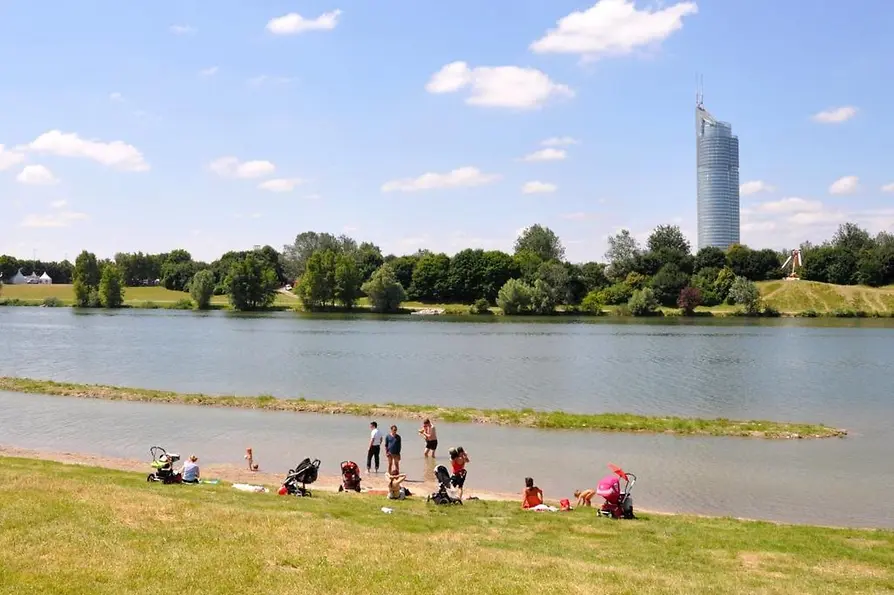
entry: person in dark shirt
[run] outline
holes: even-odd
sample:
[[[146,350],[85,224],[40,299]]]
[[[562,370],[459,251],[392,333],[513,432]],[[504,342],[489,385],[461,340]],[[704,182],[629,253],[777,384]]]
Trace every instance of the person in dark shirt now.
[[[400,475],[401,437],[397,432],[397,427],[393,424],[390,429],[390,434],[385,439],[385,449],[388,462],[388,471],[390,475]]]

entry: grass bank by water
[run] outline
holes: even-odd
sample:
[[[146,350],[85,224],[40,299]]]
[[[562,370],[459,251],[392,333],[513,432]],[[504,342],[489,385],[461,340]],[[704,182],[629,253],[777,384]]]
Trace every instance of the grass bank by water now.
[[[484,409],[461,407],[441,407],[432,405],[366,404],[300,399],[280,399],[267,395],[254,397],[195,394],[156,390],[102,385],[66,383],[18,377],[0,377],[0,390],[17,392],[99,399],[182,404],[311,413],[356,415],[371,418],[403,418],[420,419],[426,417],[447,422],[489,424],[546,429],[566,429],[617,432],[746,437],[779,439],[840,437],[846,435],[846,431],[822,425],[755,420],[708,419],[637,415],[621,413],[581,414],[556,411],[548,412],[529,409]]]
[[[880,593],[894,589],[894,532],[846,530],[682,516],[644,515],[637,521],[599,520],[591,510],[542,514],[520,511],[517,503],[474,501],[460,507],[435,507],[417,499],[390,503],[381,496],[319,493],[307,499],[237,492],[228,486],[168,486],[146,483],[141,474],[4,457],[0,466],[0,593],[72,595],[174,594],[211,592],[223,595],[302,593],[322,594],[463,592],[472,594],[563,593],[780,593]],[[382,514],[382,505],[392,506],[393,514]]]

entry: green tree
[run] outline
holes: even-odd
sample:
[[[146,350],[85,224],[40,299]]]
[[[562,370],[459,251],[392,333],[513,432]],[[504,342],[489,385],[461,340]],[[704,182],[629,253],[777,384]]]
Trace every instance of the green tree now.
[[[607,278],[616,283],[620,282],[633,270],[637,257],[641,254],[641,249],[638,242],[627,229],[622,229],[619,233],[608,238],[609,248],[605,254],[608,264],[606,271]]]
[[[500,288],[510,279],[519,277],[521,272],[514,257],[504,252],[497,250],[483,252],[483,272],[480,285],[481,297],[493,303],[496,299]]]
[[[335,297],[344,308],[351,309],[355,306],[360,296],[360,289],[362,281],[362,274],[354,257],[347,254],[338,254],[335,259],[334,290]]]
[[[650,235],[647,241],[648,250],[652,252],[658,252],[663,249],[667,249],[685,254],[689,254],[691,250],[690,244],[677,225],[658,225]]]
[[[253,253],[249,253],[239,259],[234,261],[226,279],[227,292],[229,296],[230,302],[234,309],[242,311],[250,311],[262,309],[270,306],[274,301],[278,285],[278,281],[274,269],[265,261]]]
[[[634,291],[627,305],[630,311],[633,316],[647,316],[656,314],[659,304],[651,288],[647,287],[643,289]]]
[[[305,263],[305,270],[293,291],[297,294],[306,310],[317,310],[333,304],[336,298],[336,279],[337,255],[335,251],[328,249],[312,253]]]
[[[711,268],[720,270],[726,265],[726,254],[721,248],[710,246],[699,250],[695,256],[694,261],[694,273],[698,274],[701,270]]]
[[[853,255],[857,255],[864,250],[869,249],[873,247],[873,241],[868,232],[861,228],[856,224],[848,222],[840,225],[833,237],[832,244],[835,247],[840,248]]]
[[[541,264],[537,271],[536,280],[544,281],[554,292],[558,300],[561,301],[565,299],[567,285],[569,281],[569,276],[568,272],[563,264],[557,261],[549,261]]]
[[[692,316],[696,308],[702,305],[702,296],[700,290],[695,287],[684,287],[681,291],[678,297],[677,306],[682,310],[684,315],[688,316]]]
[[[498,293],[496,302],[505,315],[513,315],[520,314],[528,310],[531,305],[531,298],[532,288],[524,282],[518,279],[509,279],[503,286]]]
[[[609,305],[617,305],[626,304],[632,296],[634,290],[630,285],[625,282],[619,282],[602,289],[597,292],[597,299],[599,303]]]
[[[405,288],[410,288],[412,285],[415,268],[422,256],[417,254],[397,257],[387,263],[391,266],[399,283]]]
[[[103,268],[99,289],[99,298],[103,307],[108,308],[119,308],[123,305],[124,299],[124,292],[122,276],[118,268],[113,264],[109,264]]]
[[[462,303],[471,303],[486,293],[484,286],[485,277],[487,266],[487,258],[484,251],[480,249],[466,249],[456,253],[450,261],[449,276],[450,296],[452,300]]]
[[[479,315],[492,314],[490,308],[490,304],[487,299],[480,298],[471,306],[470,311],[473,314]]]
[[[605,272],[606,267],[603,263],[593,262],[587,262],[581,266],[581,274],[586,288],[588,292],[601,289],[609,285],[609,282]]]
[[[531,308],[534,313],[541,315],[553,314],[556,306],[560,303],[559,290],[558,290],[542,279],[537,279],[531,289],[530,295],[531,299]]]
[[[754,315],[759,314],[761,310],[761,298],[759,290],[756,284],[742,276],[738,276],[733,283],[729,293],[729,297],[733,303],[742,306],[747,314]]]
[[[598,315],[603,313],[603,304],[600,300],[600,292],[596,290],[589,292],[584,298],[581,303],[581,309],[586,312]]]
[[[690,276],[684,272],[675,264],[665,264],[652,279],[650,284],[656,298],[661,305],[671,307],[675,305],[682,289],[689,285]]]
[[[715,285],[720,271],[720,269],[708,267],[702,269],[691,278],[691,286],[699,291],[703,305],[710,306],[716,306],[723,302],[725,295],[722,298],[715,289]]]
[[[373,311],[385,313],[398,311],[402,302],[406,300],[406,294],[404,288],[398,281],[394,269],[388,264],[384,264],[376,270],[368,281],[362,285],[362,291],[369,297]]]
[[[337,237],[331,234],[308,231],[298,235],[293,243],[283,247],[281,258],[286,279],[296,280],[305,270],[307,261],[313,253],[331,250],[337,253],[347,253],[354,254],[357,249],[356,242],[350,237],[343,235]]]
[[[189,293],[197,309],[204,310],[209,308],[216,284],[215,274],[209,268],[196,273],[193,277],[189,284]]]
[[[73,288],[75,295],[75,302],[78,307],[96,307],[99,303],[99,297],[98,293],[100,281],[100,269],[95,255],[85,250],[80,253],[76,259],[73,275]]]
[[[539,255],[531,251],[523,250],[514,254],[513,257],[515,269],[517,270],[521,280],[525,281],[529,285],[533,283],[536,279],[537,272],[540,266],[544,261]]]
[[[723,267],[718,273],[713,286],[715,294],[721,302],[726,301],[728,298],[730,290],[736,278],[735,273],[728,267]]]
[[[410,286],[410,295],[423,302],[434,303],[447,301],[450,296],[450,258],[445,254],[441,253],[437,254],[429,253],[419,258],[412,273],[412,282]]]
[[[526,252],[531,252],[537,255],[542,261],[556,260],[560,261],[564,260],[565,250],[559,238],[552,230],[545,226],[536,224],[523,230],[516,240],[514,248],[515,253]]]
[[[199,268],[192,258],[188,251],[181,249],[176,249],[167,254],[161,267],[161,281],[163,286],[169,290],[182,291],[186,291],[190,281]]]
[[[374,271],[384,264],[384,259],[379,247],[369,242],[362,242],[354,254],[354,257],[361,284],[370,278]]]

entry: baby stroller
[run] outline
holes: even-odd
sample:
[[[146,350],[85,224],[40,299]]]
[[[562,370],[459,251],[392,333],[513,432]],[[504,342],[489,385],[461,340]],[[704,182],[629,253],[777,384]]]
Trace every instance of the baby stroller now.
[[[152,458],[151,465],[155,470],[147,476],[147,482],[161,482],[165,484],[180,483],[180,474],[174,472],[173,463],[180,461],[180,455],[172,453],[168,453],[165,449],[159,446],[152,446],[149,451]]]
[[[339,492],[346,491],[350,491],[361,492],[361,480],[360,471],[358,465],[352,461],[343,461],[340,466],[342,475],[342,483],[339,487]]]
[[[596,493],[606,501],[598,511],[600,515],[613,518],[635,519],[631,492],[637,477],[631,473],[627,473],[617,466],[609,464],[609,468],[614,472],[600,480]],[[625,484],[622,490],[620,483],[622,478]]]
[[[439,465],[435,470],[435,476],[439,485],[438,491],[429,495],[427,501],[440,505],[456,504],[461,505],[463,504],[462,500],[455,495],[456,493],[452,486],[450,473],[445,466]]]
[[[314,483],[318,477],[318,470],[321,463],[318,459],[311,460],[310,458],[306,458],[294,469],[290,469],[278,493],[281,495],[295,495],[301,497],[308,497],[312,495],[310,490],[306,488],[306,485]]]

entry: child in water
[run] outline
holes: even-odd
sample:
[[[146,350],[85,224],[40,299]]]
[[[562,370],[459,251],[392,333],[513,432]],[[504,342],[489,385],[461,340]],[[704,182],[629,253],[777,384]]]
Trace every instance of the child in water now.
[[[250,471],[256,472],[259,468],[258,464],[254,463],[253,456],[253,449],[249,446],[246,450],[246,454],[244,457],[248,462],[248,466]]]

